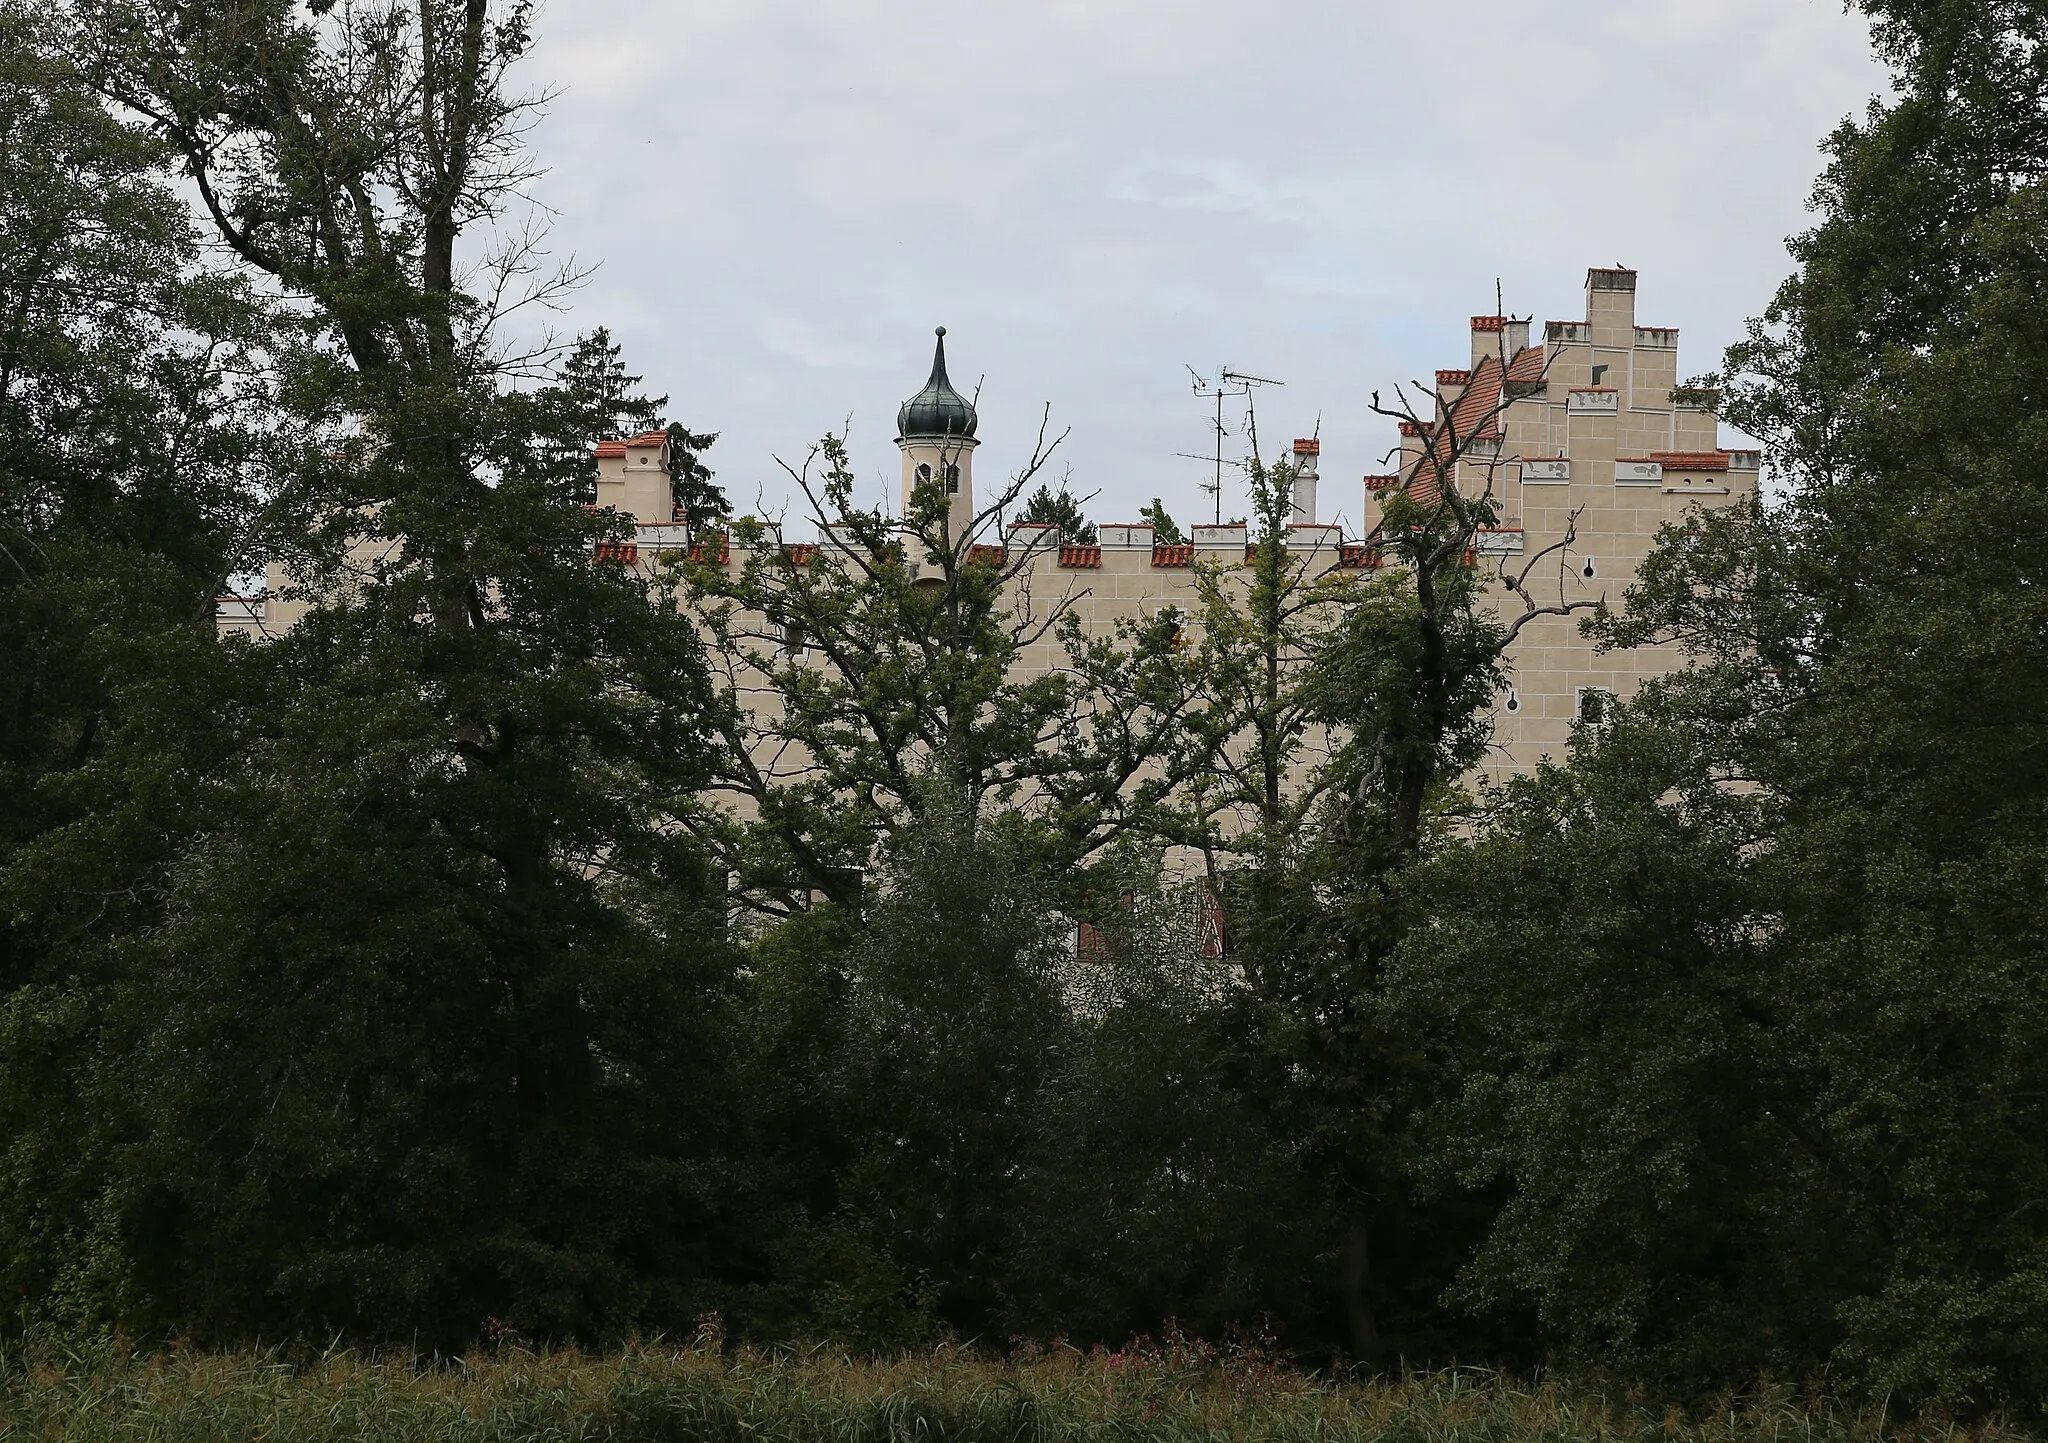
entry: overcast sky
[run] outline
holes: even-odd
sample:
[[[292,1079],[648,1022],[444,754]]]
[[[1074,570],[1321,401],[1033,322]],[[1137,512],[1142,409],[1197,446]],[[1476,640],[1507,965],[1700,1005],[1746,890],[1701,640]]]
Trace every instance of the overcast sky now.
[[[1321,424],[1324,519],[1359,519],[1359,476],[1378,470],[1394,431],[1367,411],[1371,391],[1465,361],[1467,317],[1492,310],[1496,279],[1511,311],[1544,319],[1581,317],[1585,268],[1620,263],[1640,270],[1639,321],[1683,328],[1682,373],[1706,371],[1789,270],[1783,240],[1803,228],[1822,137],[1884,87],[1861,22],[1833,0],[1272,0],[1041,0],[1003,5],[910,0],[551,0],[522,82],[558,93],[535,133],[556,252],[599,267],[556,323],[567,331],[608,324],[678,420],[721,434],[710,458],[738,508],[775,514],[789,503],[772,458],[799,461],[817,435],[846,427],[870,495],[895,494],[894,412],[928,371],[933,326],[947,325],[952,377],[964,392],[981,381],[979,493],[1024,462],[1043,406],[1069,434],[1058,466],[1098,520],[1130,519],[1155,494],[1185,523],[1210,510],[1206,466],[1175,455],[1209,450],[1208,412],[1186,371],[1230,367],[1286,381],[1259,401],[1267,453]],[[1244,512],[1241,482],[1225,491],[1225,512]]]

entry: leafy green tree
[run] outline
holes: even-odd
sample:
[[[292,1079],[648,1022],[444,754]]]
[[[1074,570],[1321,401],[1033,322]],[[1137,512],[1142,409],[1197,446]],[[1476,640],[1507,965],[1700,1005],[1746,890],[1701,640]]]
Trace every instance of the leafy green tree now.
[[[33,1020],[83,1014],[90,1024],[62,1074],[86,1099],[108,1160],[27,1316],[218,1338],[346,1333],[460,1347],[497,1322],[539,1336],[601,1337],[685,1323],[708,1298],[718,1258],[725,1002],[731,981],[719,888],[650,799],[690,792],[706,776],[704,668],[695,630],[665,589],[591,554],[616,524],[575,504],[590,482],[593,388],[575,372],[528,392],[497,342],[495,303],[456,288],[464,229],[499,206],[524,176],[504,72],[527,48],[526,7],[475,2],[301,12],[280,2],[211,12],[158,3],[89,7],[77,44],[95,81],[175,147],[217,233],[239,262],[294,299],[304,341],[287,359],[291,401],[323,444],[286,474],[269,551],[290,563],[311,613],[265,646],[208,644],[180,673],[137,676],[124,722],[71,783],[80,811],[17,859],[8,879],[20,918],[88,980],[38,1000]]]
[[[2038,383],[2048,75],[2036,5],[1873,0],[1865,6],[1898,93],[1833,134],[1815,229],[1794,244],[1800,267],[1730,361],[1729,416],[1771,442],[1788,490],[1782,506],[1695,520],[1668,535],[1606,639],[1685,641],[1700,663],[1581,743],[1573,768],[1519,788],[1486,840],[1427,881],[1429,928],[1413,932],[1402,990],[1446,1017],[1462,1090],[1422,1128],[1437,1166],[1515,1189],[1468,1278],[1475,1295],[1538,1307],[1559,1336],[1671,1374],[1707,1376],[1830,1365],[1877,1392],[1949,1408],[2042,1397],[2048,1296],[2041,1283],[2044,1055],[2040,872],[2048,853],[2042,550],[2042,411]]]
[[[1342,1332],[1330,1315],[1337,1300],[1331,1259],[1342,1231],[1313,1172],[1304,1169],[1268,1079],[1243,1067],[1253,1000],[1240,969],[1214,952],[1200,889],[1159,883],[1157,859],[1134,856],[1126,901],[1098,909],[1086,944],[1061,970],[1071,1021],[1047,1051],[1045,1081],[1030,1113],[1004,1313],[1011,1332],[1109,1345],[1172,1328],[1218,1340],[1276,1335],[1306,1353]]]
[[[92,1049],[105,986],[92,951],[43,921],[21,883],[24,860],[90,810],[82,780],[137,718],[137,692],[168,676],[202,697],[213,670],[214,597],[255,514],[252,499],[271,465],[287,459],[263,366],[277,337],[245,287],[207,271],[157,138],[108,114],[64,49],[60,7],[14,2],[0,8],[0,319],[0,1139],[0,1283],[11,1319],[64,1292],[86,1292],[109,1217],[101,1192],[120,1127],[93,1095],[77,1060]],[[100,895],[102,925],[139,931],[163,920],[158,897],[123,886]]]
[[[1343,1233],[1333,1244],[1351,1355],[1375,1362],[1393,1345],[1414,1353],[1454,1348],[1435,1303],[1471,1221],[1456,1205],[1419,1206],[1402,1174],[1400,1119],[1420,1078],[1419,1059],[1380,1007],[1384,967],[1412,919],[1395,894],[1399,879],[1470,810],[1461,780],[1485,753],[1490,703],[1506,675],[1505,651],[1531,618],[1575,611],[1583,604],[1539,596],[1529,580],[1543,562],[1573,545],[1573,532],[1512,570],[1477,567],[1475,537],[1498,517],[1487,436],[1511,397],[1462,416],[1432,393],[1420,411],[1403,395],[1383,409],[1428,439],[1365,545],[1347,554],[1290,547],[1292,467],[1248,458],[1256,539],[1244,566],[1204,570],[1195,649],[1205,769],[1186,806],[1224,897],[1233,949],[1251,989],[1243,1075],[1292,1132]]]
[[[1070,875],[1158,805],[1177,782],[1187,696],[1173,620],[1163,617],[1113,638],[1085,638],[1061,596],[1018,599],[1012,587],[1043,552],[985,544],[983,538],[1045,462],[1047,444],[963,535],[952,535],[942,481],[920,487],[905,518],[854,508],[844,446],[829,436],[795,478],[809,499],[823,538],[814,550],[794,550],[760,522],[736,522],[733,568],[704,561],[684,568],[719,676],[710,719],[720,738],[717,788],[684,812],[683,821],[714,848],[750,905],[771,916],[801,908],[811,892],[850,906],[883,840],[922,822],[933,790],[962,799],[969,817],[1008,831],[1045,878]],[[1063,656],[1065,666],[1033,676],[1017,675],[1032,649]]]

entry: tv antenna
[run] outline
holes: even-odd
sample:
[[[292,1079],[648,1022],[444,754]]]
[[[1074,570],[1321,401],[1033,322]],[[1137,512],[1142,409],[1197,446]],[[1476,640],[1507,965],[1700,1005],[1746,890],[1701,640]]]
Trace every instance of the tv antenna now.
[[[1224,404],[1226,399],[1244,398],[1246,402],[1248,428],[1255,439],[1254,388],[1264,385],[1284,385],[1284,382],[1237,371],[1227,366],[1219,368],[1216,379],[1212,381],[1188,366],[1193,390],[1197,395],[1214,398],[1215,408],[1212,426],[1213,452],[1207,456],[1177,453],[1187,459],[1210,460],[1213,466],[1213,480],[1201,487],[1214,499],[1216,524],[1221,525],[1221,474],[1224,466],[1223,443],[1229,432],[1224,421]],[[1232,460],[1231,465],[1243,467],[1247,462]]]

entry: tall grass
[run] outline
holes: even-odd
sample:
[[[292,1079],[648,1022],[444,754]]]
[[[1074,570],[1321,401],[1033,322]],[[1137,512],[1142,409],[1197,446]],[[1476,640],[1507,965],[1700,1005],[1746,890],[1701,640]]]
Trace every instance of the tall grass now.
[[[434,1366],[349,1352],[289,1363],[280,1356],[179,1351],[149,1356],[16,1354],[0,1362],[0,1440],[61,1440],[65,1443],[363,1443],[568,1443],[599,1439],[638,1443],[1043,1443],[1066,1439],[1126,1440],[1130,1443],[1347,1443],[1652,1443],[1830,1443],[1882,1439],[1953,1443],[1998,1435],[1997,1426],[1906,1425],[1773,1387],[1685,1416],[1569,1384],[1528,1384],[1480,1371],[1450,1371],[1379,1383],[1330,1384],[1261,1360],[1178,1345],[1087,1356],[1063,1350],[1000,1363],[948,1351],[885,1363],[859,1363],[829,1353],[771,1354],[702,1347],[639,1347],[603,1357],[512,1349]]]

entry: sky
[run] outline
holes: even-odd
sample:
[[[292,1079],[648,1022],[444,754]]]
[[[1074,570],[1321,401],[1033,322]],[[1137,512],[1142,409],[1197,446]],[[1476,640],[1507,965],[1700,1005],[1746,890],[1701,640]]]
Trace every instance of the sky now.
[[[1784,241],[1812,223],[1806,208],[1827,132],[1886,88],[1863,22],[1834,0],[1273,0],[1052,0],[987,5],[918,0],[548,0],[516,83],[553,95],[530,139],[545,173],[533,187],[555,258],[592,271],[548,325],[567,335],[605,324],[676,420],[720,435],[709,459],[738,511],[788,518],[791,540],[810,534],[777,459],[799,466],[819,435],[846,432],[866,500],[896,496],[895,409],[927,376],[934,326],[945,325],[954,384],[980,388],[979,498],[1027,463],[1043,413],[1064,436],[1045,475],[1070,487],[1097,520],[1130,520],[1155,495],[1184,523],[1213,515],[1208,464],[1214,413],[1189,376],[1228,367],[1284,382],[1259,393],[1258,434],[1268,457],[1313,431],[1322,437],[1322,519],[1359,520],[1362,475],[1380,471],[1396,432],[1370,410],[1371,393],[1466,362],[1468,317],[1505,306],[1538,321],[1582,317],[1585,268],[1621,264],[1639,269],[1638,322],[1682,328],[1681,374],[1708,371],[1791,269]],[[1225,514],[1244,514],[1243,481],[1226,472]],[[1227,452],[1244,453],[1241,406],[1232,406]]]

